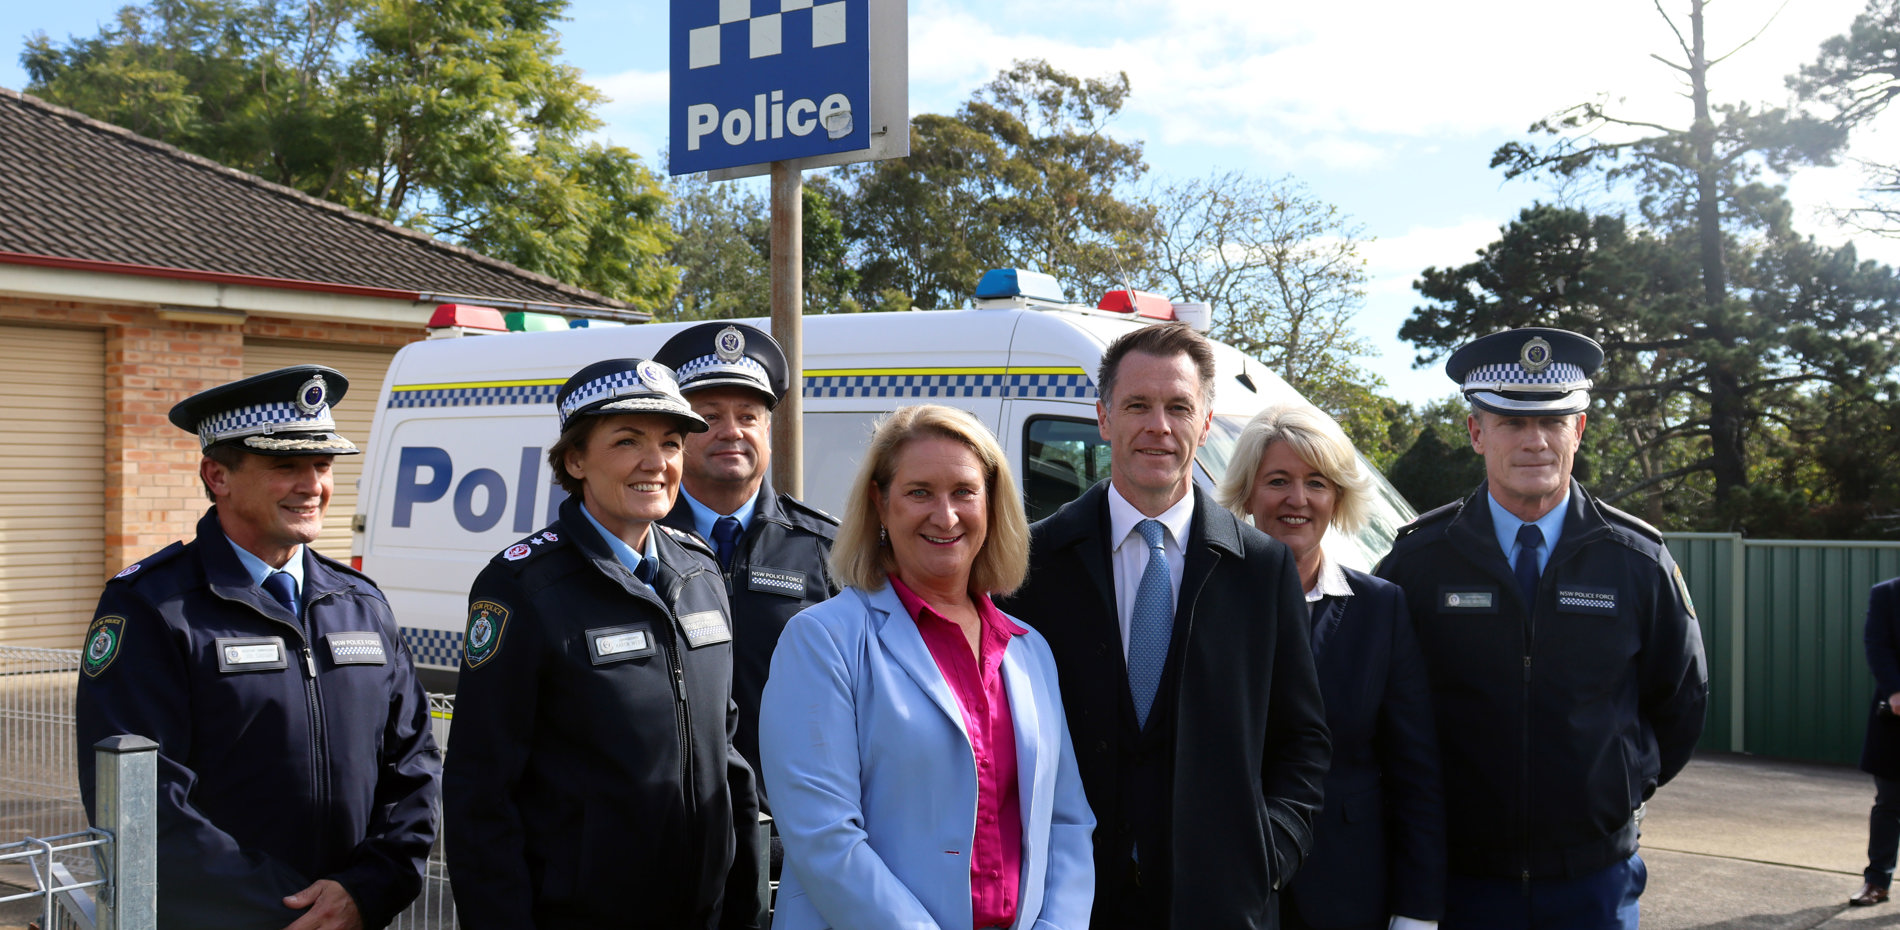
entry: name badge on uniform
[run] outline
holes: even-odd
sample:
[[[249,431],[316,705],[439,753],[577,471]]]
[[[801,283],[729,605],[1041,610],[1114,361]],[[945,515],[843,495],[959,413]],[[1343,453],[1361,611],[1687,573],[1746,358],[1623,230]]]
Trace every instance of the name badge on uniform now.
[[[1558,609],[1564,612],[1583,613],[1610,616],[1617,616],[1617,592],[1615,588],[1574,585],[1560,585],[1558,589]]]
[[[806,573],[801,571],[755,565],[750,568],[747,583],[748,590],[759,592],[772,593],[795,598],[803,598],[806,592]]]
[[[337,632],[325,636],[330,648],[333,665],[385,665],[387,661],[382,637],[373,631]]]
[[[1496,613],[1498,588],[1492,587],[1473,587],[1457,588],[1446,586],[1440,586],[1437,605],[1441,612],[1458,613]]]
[[[601,665],[654,654],[658,651],[647,623],[587,630],[585,634],[592,664]]]
[[[690,647],[696,648],[708,645],[731,641],[732,637],[723,614],[716,610],[711,610],[684,614],[679,617],[679,623]]]
[[[285,669],[289,665],[282,637],[236,637],[215,639],[215,646],[220,672],[234,673]]]

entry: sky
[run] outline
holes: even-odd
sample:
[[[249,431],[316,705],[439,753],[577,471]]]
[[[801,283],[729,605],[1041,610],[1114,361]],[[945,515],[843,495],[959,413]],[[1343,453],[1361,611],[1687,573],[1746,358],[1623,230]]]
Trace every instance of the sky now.
[[[1687,35],[1687,0],[1604,0],[1591,4],[1480,0],[1362,0],[1356,3],[1256,3],[1240,0],[1043,0],[910,0],[910,112],[949,113],[1015,59],[1039,57],[1074,75],[1098,76],[1127,71],[1133,92],[1108,132],[1119,139],[1143,141],[1151,178],[1184,178],[1237,169],[1264,178],[1293,177],[1356,220],[1369,240],[1362,248],[1370,279],[1354,326],[1376,351],[1361,363],[1387,380],[1391,396],[1420,404],[1452,392],[1437,363],[1420,370],[1396,331],[1418,302],[1410,284],[1425,267],[1466,264],[1524,207],[1557,194],[1540,180],[1506,180],[1487,163],[1497,145],[1526,138],[1530,123],[1581,101],[1605,97],[1629,117],[1682,127],[1690,111],[1684,83],[1652,54],[1681,62],[1684,57],[1659,4]],[[602,137],[659,161],[667,146],[668,71],[665,0],[575,0],[562,31],[563,55],[612,99],[602,109]],[[1716,102],[1789,103],[1784,77],[1814,58],[1821,40],[1845,31],[1866,0],[1725,0],[1709,3],[1706,28],[1711,59],[1734,52],[1710,78]],[[1803,170],[1789,182],[1799,229],[1827,243],[1854,241],[1862,256],[1900,265],[1900,243],[1843,228],[1829,209],[1856,203],[1861,177],[1853,156],[1891,159],[1900,135],[1899,111],[1857,137],[1842,167]],[[16,54],[29,34],[92,36],[121,4],[108,0],[69,0],[56,4],[7,3],[0,17],[0,87],[25,87]]]

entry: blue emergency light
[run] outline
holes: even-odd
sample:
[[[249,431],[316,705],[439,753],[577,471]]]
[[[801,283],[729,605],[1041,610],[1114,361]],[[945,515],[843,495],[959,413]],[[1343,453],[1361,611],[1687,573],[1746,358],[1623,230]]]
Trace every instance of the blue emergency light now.
[[[1022,298],[1059,302],[1066,302],[1066,297],[1062,287],[1054,277],[1044,273],[1019,269],[1004,268],[987,270],[980,280],[974,296],[979,300]]]

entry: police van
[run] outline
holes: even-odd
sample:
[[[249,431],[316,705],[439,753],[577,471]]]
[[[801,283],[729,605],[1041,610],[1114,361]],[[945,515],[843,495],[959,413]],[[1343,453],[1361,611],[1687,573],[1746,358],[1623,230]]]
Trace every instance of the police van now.
[[[559,432],[552,399],[560,385],[581,366],[610,357],[651,357],[684,323],[473,335],[501,328],[497,311],[486,325],[470,319],[472,307],[440,307],[429,339],[401,349],[389,369],[378,401],[354,524],[353,553],[385,592],[419,665],[440,672],[458,667],[468,587],[491,556],[552,520],[565,493],[554,483],[545,452]],[[987,273],[968,309],[808,316],[803,319],[805,501],[842,514],[846,491],[877,418],[901,406],[936,402],[969,410],[993,430],[1011,460],[1033,522],[1108,475],[1109,453],[1096,427],[1094,378],[1107,345],[1137,327],[1180,317],[1205,332],[1208,308],[1129,291],[1111,291],[1095,306],[1066,303],[1057,282],[1045,274],[1004,269]],[[1227,465],[1242,427],[1258,410],[1298,395],[1258,361],[1218,342],[1213,427],[1198,455],[1195,479],[1211,491]],[[1335,560],[1368,568],[1415,513],[1376,472],[1368,526],[1352,537],[1333,531],[1325,543]],[[743,321],[769,331],[769,320]]]

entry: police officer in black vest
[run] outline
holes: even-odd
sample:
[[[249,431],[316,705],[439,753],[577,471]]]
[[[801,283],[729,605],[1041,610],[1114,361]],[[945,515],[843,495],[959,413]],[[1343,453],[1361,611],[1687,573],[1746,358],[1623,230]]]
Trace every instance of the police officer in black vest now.
[[[332,459],[359,451],[336,431],[331,409],[349,387],[341,373],[315,365],[282,369],[204,391],[175,405],[168,419],[201,440],[200,477],[214,505],[200,521],[193,542],[175,544],[126,568],[107,584],[85,641],[76,704],[79,783],[89,814],[95,811],[93,743],[114,734],[136,734],[158,741],[158,926],[308,930],[384,926],[416,897],[434,837],[440,763],[424,692],[385,598],[370,579],[312,550],[332,492]]]
[[[1685,766],[1702,729],[1708,679],[1702,643],[1687,588],[1657,529],[1596,499],[1570,476],[1583,435],[1592,378],[1604,355],[1596,342],[1565,330],[1526,328],[1491,334],[1456,350],[1445,368],[1474,407],[1467,424],[1472,446],[1485,459],[1487,479],[1470,498],[1431,511],[1404,529],[1377,573],[1404,589],[1430,672],[1442,758],[1450,871],[1443,924],[1445,928],[1634,929],[1647,872],[1636,850],[1643,803]]]
[[[769,334],[748,325],[713,322],[691,327],[673,336],[656,355],[656,360],[678,371],[681,391],[710,428],[687,438],[681,498],[663,523],[696,534],[712,543],[723,569],[730,594],[735,630],[734,695],[741,713],[736,747],[756,767],[758,756],[757,719],[760,699],[780,633],[792,615],[839,592],[826,566],[838,523],[835,518],[786,494],[776,493],[770,482],[772,410],[788,388],[788,368],[781,348]]]

